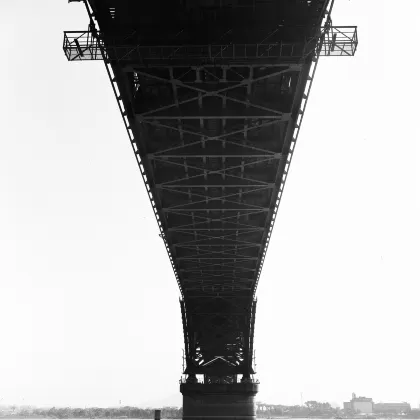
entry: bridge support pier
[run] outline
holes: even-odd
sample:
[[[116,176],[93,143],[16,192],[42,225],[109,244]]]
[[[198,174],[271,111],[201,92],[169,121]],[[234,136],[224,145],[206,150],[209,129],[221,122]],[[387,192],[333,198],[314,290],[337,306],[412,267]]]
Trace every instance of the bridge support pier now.
[[[181,383],[180,390],[183,395],[183,420],[256,420],[256,407],[254,402],[258,389],[258,383],[248,383],[214,384],[192,383]]]

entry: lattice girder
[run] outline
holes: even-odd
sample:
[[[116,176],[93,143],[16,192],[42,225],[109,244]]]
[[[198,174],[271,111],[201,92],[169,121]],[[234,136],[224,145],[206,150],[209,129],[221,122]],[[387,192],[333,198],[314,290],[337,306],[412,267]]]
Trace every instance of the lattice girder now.
[[[185,374],[203,373],[210,382],[217,381],[221,373],[225,381],[235,381],[238,373],[247,378],[253,373],[252,362],[255,307],[254,297],[295,147],[319,55],[353,56],[358,43],[356,27],[332,27],[330,15],[332,4],[329,0],[253,2],[253,9],[231,6],[231,2],[220,1],[218,8],[207,7],[207,2],[166,2],[167,7],[160,7],[162,1],[144,3],[131,0],[84,0],[90,19],[90,31],[65,33],[63,49],[69,61],[103,59],[134,152],[137,160],[182,297],[181,304],[187,366]],[[193,8],[200,16],[200,25],[188,15]]]
[[[254,372],[251,365],[253,346],[253,327],[255,320],[255,302],[249,304],[248,298],[237,298],[230,299],[220,299],[216,302],[212,299],[199,298],[181,302],[181,306],[183,319],[187,366],[184,374],[203,374],[209,376],[218,376],[230,374],[241,374],[248,376]],[[220,365],[212,363],[218,358],[222,358],[224,362]]]
[[[280,184],[278,177],[283,171],[288,149],[287,133],[291,131],[293,105],[301,71],[309,66],[304,63],[297,65],[280,63],[276,66],[239,67],[214,66],[210,69],[194,66],[178,68],[141,69],[132,74],[132,108],[144,142],[138,148],[141,158],[148,161],[152,172],[148,177],[155,197],[161,205],[160,210],[165,238],[170,248],[184,296],[200,291],[205,295],[214,292],[218,295],[240,291],[253,296],[264,242],[271,219]]]

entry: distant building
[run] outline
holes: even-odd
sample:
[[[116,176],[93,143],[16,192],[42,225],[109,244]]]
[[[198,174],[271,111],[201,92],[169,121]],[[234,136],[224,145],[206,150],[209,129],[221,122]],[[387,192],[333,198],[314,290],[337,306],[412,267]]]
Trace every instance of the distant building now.
[[[351,411],[352,409],[352,407],[351,402],[344,402],[343,405],[344,410],[347,411]]]
[[[406,413],[411,411],[411,407],[409,403],[405,402],[400,402],[402,403],[380,403],[374,404],[374,412],[377,413],[388,413],[393,414]]]
[[[353,393],[352,398],[350,402],[344,402],[344,410],[346,411],[350,411],[367,414],[373,413],[374,409],[374,404],[372,398],[360,397],[356,397],[355,393]]]

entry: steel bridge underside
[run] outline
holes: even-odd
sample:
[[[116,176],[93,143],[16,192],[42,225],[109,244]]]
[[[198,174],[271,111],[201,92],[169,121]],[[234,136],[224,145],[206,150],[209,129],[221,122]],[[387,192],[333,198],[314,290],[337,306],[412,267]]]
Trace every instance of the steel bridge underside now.
[[[262,62],[254,65],[161,66],[157,68],[136,68],[131,87],[133,115],[129,119],[135,123],[137,149],[153,195],[153,200],[162,228],[162,232],[183,298],[181,304],[187,366],[185,374],[206,373],[211,362],[212,377],[241,374],[248,376],[253,373],[251,363],[255,309],[254,296],[271,233],[273,220],[279,203],[278,199],[283,178],[288,165],[287,161],[309,64],[285,63],[274,64]],[[218,368],[224,373],[215,372],[217,355],[224,364]]]
[[[295,97],[303,94],[302,72],[308,72],[308,65],[292,63],[270,64],[262,63],[257,65],[216,65],[201,67],[162,68],[137,72],[139,87],[136,94],[136,118],[147,141],[147,155],[153,180],[154,199],[163,225],[163,234],[168,245],[183,297],[181,304],[184,324],[187,365],[186,374],[206,372],[205,367],[218,356],[229,362],[222,370],[247,375],[252,373],[251,362],[255,308],[254,297],[270,235],[294,129],[293,106]],[[245,359],[250,366],[242,366]]]
[[[217,24],[210,26],[209,10],[201,7],[202,31],[198,25],[191,28],[181,18],[168,20],[166,29],[160,19],[159,34],[153,22],[152,1],[149,13],[138,13],[143,23],[134,19],[139,2],[88,0],[98,28],[90,27],[106,65],[124,120],[182,296],[180,303],[184,330],[186,364],[185,375],[205,374],[208,383],[220,380],[235,382],[238,373],[246,379],[253,373],[252,362],[256,302],[255,294],[301,122],[317,53],[311,42],[326,14],[329,1],[247,2],[255,8],[240,12],[248,17],[281,13],[283,25],[253,22],[255,27],[239,22],[220,7],[210,11]],[[180,14],[189,2],[181,1],[176,13]]]

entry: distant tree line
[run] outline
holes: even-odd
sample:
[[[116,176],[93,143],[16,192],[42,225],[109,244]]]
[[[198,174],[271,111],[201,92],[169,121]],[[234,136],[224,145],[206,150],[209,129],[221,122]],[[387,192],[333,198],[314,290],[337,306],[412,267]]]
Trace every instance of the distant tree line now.
[[[154,419],[154,408],[141,408],[128,406],[115,408],[72,408],[68,407],[64,408],[37,408],[29,406],[19,406],[14,405],[0,407],[0,418],[20,418],[25,417],[29,418],[66,419]],[[303,406],[297,405],[292,406],[269,404],[257,402],[257,412],[258,418],[270,418],[278,416],[297,418],[331,418],[340,417],[353,418],[358,413],[350,412],[345,412],[341,409],[332,407],[329,403],[325,403],[314,401],[307,401]],[[164,419],[182,419],[182,408],[172,407],[165,407],[161,409],[161,417]],[[420,419],[420,410],[414,410],[404,416],[395,414],[382,416],[388,418]]]
[[[15,414],[20,416],[37,417],[60,419],[119,419],[153,419],[155,408],[143,408],[124,406],[126,407],[114,408],[73,408],[68,407],[64,408],[55,408],[55,407],[47,409],[39,408],[25,409],[17,410]],[[182,418],[182,408],[172,407],[165,407],[161,409],[161,418],[174,419]]]
[[[314,401],[307,401],[304,406],[297,405],[293,406],[278,405],[274,405],[262,403],[257,403],[257,416],[261,418],[269,418],[275,416],[288,416],[297,418],[318,417],[327,417],[332,418],[340,415],[341,410],[333,407],[329,403],[325,403]]]
[[[17,416],[22,417],[58,419],[154,419],[154,408],[143,408],[124,406],[125,407],[107,408],[100,408],[96,407],[84,408],[55,408],[14,407],[13,417]],[[259,418],[267,418],[275,416],[288,416],[297,418],[318,417],[328,417],[333,418],[339,414],[341,410],[331,407],[330,403],[322,403],[315,401],[307,401],[304,406],[294,405],[296,406],[277,405],[261,403],[257,403],[257,414]],[[172,407],[165,407],[161,409],[161,417],[168,419],[178,419],[182,418],[182,408]]]

